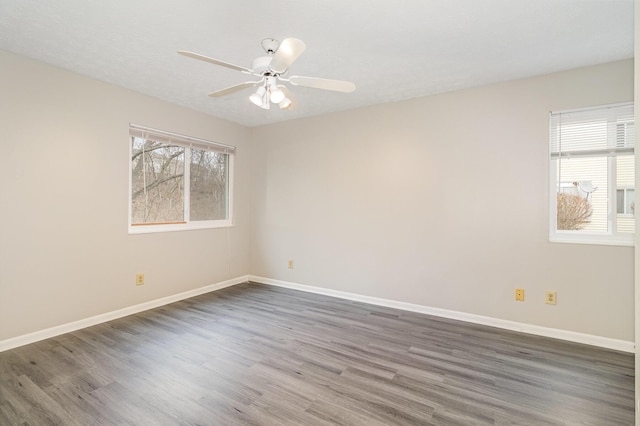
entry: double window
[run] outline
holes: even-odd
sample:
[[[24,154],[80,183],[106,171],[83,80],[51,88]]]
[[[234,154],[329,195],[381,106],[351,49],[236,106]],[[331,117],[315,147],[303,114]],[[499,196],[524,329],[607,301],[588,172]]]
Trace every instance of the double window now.
[[[228,226],[232,225],[232,186],[234,147],[199,139],[143,127],[131,124],[130,129],[130,184],[129,233],[140,233],[194,229]]]
[[[550,241],[629,245],[633,243],[635,201],[634,197],[635,171],[634,147],[635,141],[634,108],[632,103],[626,103],[572,111],[554,112],[550,114],[550,157],[551,185],[550,196]]]

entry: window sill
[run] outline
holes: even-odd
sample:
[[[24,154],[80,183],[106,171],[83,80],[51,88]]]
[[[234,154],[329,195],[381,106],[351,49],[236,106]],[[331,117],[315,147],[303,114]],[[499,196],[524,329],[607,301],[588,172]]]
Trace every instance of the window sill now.
[[[154,233],[199,230],[205,229],[228,228],[236,226],[229,220],[223,221],[209,221],[174,224],[150,225],[139,225],[137,226],[129,225],[128,230],[129,235]]]
[[[554,243],[582,244],[593,245],[620,246],[629,247],[633,247],[634,245],[633,235],[629,235],[629,238],[616,239],[606,236],[596,236],[584,235],[576,236],[554,235],[549,237],[549,242]]]

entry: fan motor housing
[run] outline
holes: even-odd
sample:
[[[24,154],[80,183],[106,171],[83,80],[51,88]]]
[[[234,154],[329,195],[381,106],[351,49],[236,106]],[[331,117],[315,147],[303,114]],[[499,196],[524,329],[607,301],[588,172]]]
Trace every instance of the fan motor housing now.
[[[269,66],[271,62],[272,58],[271,56],[265,56],[263,57],[259,57],[254,60],[252,64],[252,70],[257,73],[262,74],[263,74],[269,71]]]
[[[275,39],[271,38],[267,38],[262,40],[261,45],[267,54],[271,55],[275,53],[279,47],[279,41]]]

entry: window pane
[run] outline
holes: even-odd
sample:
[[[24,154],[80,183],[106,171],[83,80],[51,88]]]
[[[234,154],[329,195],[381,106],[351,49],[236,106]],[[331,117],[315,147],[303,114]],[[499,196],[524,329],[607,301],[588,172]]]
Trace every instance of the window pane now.
[[[171,222],[184,222],[184,191],[183,187],[184,165],[184,147],[169,145],[151,140],[133,137],[132,142],[132,224]]]
[[[227,179],[228,175],[228,154],[211,151],[192,149],[191,154],[190,183],[190,220],[195,221],[227,219],[228,215],[227,201],[228,183]]]
[[[625,213],[630,214],[634,214],[635,204],[635,200],[634,189],[627,189],[626,191],[625,204]]]
[[[608,232],[608,197],[607,184],[608,162],[607,157],[577,157],[557,160],[557,180],[558,184],[557,207],[557,230],[579,230],[597,232]],[[577,190],[573,193],[567,192],[564,188],[573,185]]]
[[[625,191],[623,190],[617,190],[616,193],[617,213],[620,214],[624,214],[625,212]]]
[[[625,155],[616,157],[616,186],[623,189],[618,189],[617,193],[618,199],[616,200],[618,207],[616,219],[617,221],[616,227],[618,233],[634,233],[635,227],[635,220],[633,216],[635,208],[635,196],[633,187],[635,186],[635,155]],[[620,199],[620,192],[624,192],[623,200]]]

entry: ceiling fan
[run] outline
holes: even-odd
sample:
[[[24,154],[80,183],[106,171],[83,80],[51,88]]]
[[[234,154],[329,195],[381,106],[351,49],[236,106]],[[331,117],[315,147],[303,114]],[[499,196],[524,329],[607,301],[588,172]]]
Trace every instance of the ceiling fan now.
[[[286,38],[281,43],[274,39],[268,38],[263,40],[261,44],[267,55],[254,59],[251,69],[188,51],[177,51],[181,55],[204,61],[242,72],[260,78],[255,81],[248,81],[210,93],[210,97],[220,97],[253,87],[258,87],[257,91],[249,97],[250,101],[264,109],[270,109],[272,103],[278,104],[281,109],[290,109],[293,103],[292,97],[286,86],[278,83],[285,82],[297,86],[301,86],[347,93],[354,91],[356,87],[353,82],[302,76],[293,76],[285,77],[292,63],[304,52],[306,46],[301,40],[294,38]]]

